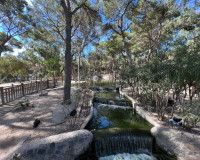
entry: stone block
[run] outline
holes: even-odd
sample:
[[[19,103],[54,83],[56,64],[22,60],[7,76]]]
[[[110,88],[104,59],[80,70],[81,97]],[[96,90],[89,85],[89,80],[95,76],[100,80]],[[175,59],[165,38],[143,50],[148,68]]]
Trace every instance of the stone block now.
[[[32,160],[32,154],[34,155],[34,159],[40,160],[44,160],[55,159],[64,160],[68,159],[71,160],[75,159],[80,155],[84,153],[89,146],[92,141],[93,137],[92,133],[87,130],[76,130],[78,131],[69,132],[52,136],[48,137],[38,140],[26,144],[17,150],[16,153],[20,153],[20,154],[25,157],[29,157],[25,160]],[[37,150],[37,152],[34,151]]]
[[[48,149],[47,152],[47,154],[53,154],[54,153],[54,149]]]
[[[34,153],[32,149],[30,150],[28,150],[27,153],[28,156],[32,156]]]
[[[61,150],[67,146],[61,145],[56,148],[59,150]]]
[[[44,149],[38,149],[38,154],[45,154],[46,152],[46,150]]]
[[[200,159],[200,150],[199,152],[200,144],[200,137],[199,135],[195,135],[187,132],[181,131],[175,129],[164,127],[154,127],[151,129],[151,133],[155,136],[157,144],[166,151],[171,154],[176,155],[177,158],[182,160],[182,157],[185,157],[185,159],[191,159],[193,160]]]
[[[55,143],[54,142],[50,144],[50,148],[54,148],[55,147]]]
[[[66,116],[63,108],[63,104],[62,106],[61,104],[53,110],[52,117],[52,121],[54,125],[56,125],[60,124],[64,122]]]

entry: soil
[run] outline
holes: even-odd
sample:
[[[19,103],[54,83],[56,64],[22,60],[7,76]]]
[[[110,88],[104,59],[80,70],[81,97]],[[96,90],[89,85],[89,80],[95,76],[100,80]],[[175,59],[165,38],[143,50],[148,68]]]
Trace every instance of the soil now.
[[[0,106],[0,160],[15,147],[23,138],[25,136],[29,134],[31,135],[30,138],[25,141],[25,143],[38,139],[62,133],[71,131],[78,130],[89,114],[90,110],[90,106],[83,106],[81,110],[80,116],[78,118],[69,116],[64,123],[54,126],[52,122],[52,112],[57,105],[61,103],[63,96],[63,90],[62,88],[56,89],[49,91],[47,96],[39,96],[40,93],[29,95],[25,97],[16,100],[5,105]],[[33,106],[27,107],[25,109],[21,109],[17,107],[17,103],[24,99],[28,99]],[[36,119],[39,119],[41,122],[38,127],[34,128],[33,124]]]

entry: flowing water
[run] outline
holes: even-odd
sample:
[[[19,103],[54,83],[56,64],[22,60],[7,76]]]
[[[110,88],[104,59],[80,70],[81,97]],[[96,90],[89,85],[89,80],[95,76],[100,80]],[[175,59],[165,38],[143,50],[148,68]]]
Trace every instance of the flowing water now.
[[[153,126],[134,112],[129,100],[115,92],[100,92],[96,94],[97,101],[96,103],[94,99],[94,116],[93,118],[87,127],[87,129],[92,131],[94,138],[93,142],[90,148],[86,154],[79,158],[81,160],[85,159],[92,160],[97,160],[95,159],[104,160],[141,160],[174,159],[167,155],[162,155],[167,153],[157,151],[155,143],[153,138],[151,135],[150,130]],[[110,101],[120,102],[118,103],[109,104]],[[124,101],[126,103],[119,103]],[[119,104],[121,105],[115,105]]]
[[[126,136],[119,136],[115,137],[111,137],[102,139],[97,141],[95,144],[96,153],[98,157],[101,157],[109,155],[114,155],[120,153],[144,153],[152,153],[152,146],[153,146],[151,137],[144,137]]]
[[[135,154],[123,153],[123,154],[109,155],[111,156],[100,157],[99,160],[157,160],[155,157],[147,155],[148,154]]]

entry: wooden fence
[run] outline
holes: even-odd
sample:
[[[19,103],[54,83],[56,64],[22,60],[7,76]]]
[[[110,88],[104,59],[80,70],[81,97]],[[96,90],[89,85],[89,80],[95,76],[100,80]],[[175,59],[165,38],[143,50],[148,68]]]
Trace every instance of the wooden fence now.
[[[5,104],[9,102],[13,101],[18,98],[20,98],[27,95],[34,93],[37,93],[38,91],[46,89],[55,87],[58,81],[58,79],[55,79],[55,83],[53,80],[37,81],[26,83],[22,83],[18,85],[13,85],[10,87],[0,87],[0,105]]]

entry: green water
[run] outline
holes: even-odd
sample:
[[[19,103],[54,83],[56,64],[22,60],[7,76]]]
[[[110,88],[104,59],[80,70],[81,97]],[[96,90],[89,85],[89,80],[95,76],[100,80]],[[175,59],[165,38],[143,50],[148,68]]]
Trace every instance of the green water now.
[[[111,105],[104,104],[94,103],[94,116],[92,120],[88,126],[87,129],[91,130],[92,129],[97,129],[95,130],[106,128],[130,128],[135,129],[150,130],[152,127],[152,125],[150,124],[145,120],[136,114],[134,114],[132,107]]]
[[[79,160],[86,160],[84,159],[93,160],[98,160],[98,158],[96,154],[95,153],[95,142],[105,138],[112,137],[124,136],[143,137],[151,137],[153,138],[150,132],[150,130],[153,126],[144,119],[138,115],[134,113],[134,111],[132,107],[128,106],[121,106],[104,104],[98,103],[94,103],[94,115],[91,121],[87,126],[86,129],[91,130],[94,136],[94,137],[93,141],[90,147],[86,153],[80,157],[79,156]],[[174,160],[175,158],[168,155],[159,148],[154,141],[153,146],[152,145],[153,150],[152,154],[145,156],[151,156],[156,157],[156,159],[169,160]],[[117,101],[124,100],[128,100],[128,99],[114,92],[100,92],[95,94],[98,98],[111,99]],[[109,155],[106,157],[104,157],[105,160],[110,159],[108,160],[121,159],[127,160],[141,158],[141,156],[137,156],[137,154],[133,154],[131,155],[128,153],[122,153],[128,155],[123,155],[119,153],[120,154],[113,155]],[[142,159],[146,160],[149,158],[144,158],[145,154]]]

